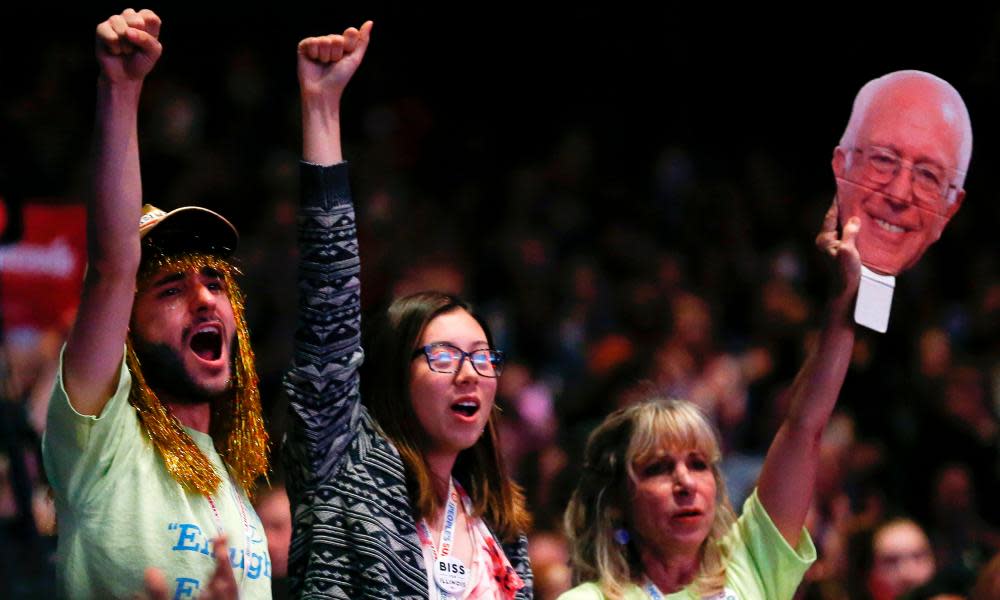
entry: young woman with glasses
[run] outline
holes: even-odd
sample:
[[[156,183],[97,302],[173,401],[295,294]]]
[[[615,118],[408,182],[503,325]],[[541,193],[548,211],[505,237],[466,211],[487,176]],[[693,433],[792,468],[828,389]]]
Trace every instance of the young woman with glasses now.
[[[531,598],[533,592],[524,533],[529,520],[520,488],[506,476],[498,445],[494,402],[503,361],[484,322],[461,299],[428,291],[399,299],[388,309],[365,356],[360,343],[360,265],[354,215],[339,140],[339,103],[344,88],[363,58],[372,24],[338,35],[304,39],[299,46],[299,76],[302,93],[304,158],[302,166],[302,204],[299,217],[300,303],[293,364],[285,379],[293,418],[285,447],[294,524],[288,563],[294,597],[377,598]],[[363,383],[359,373],[363,357],[366,365]]]

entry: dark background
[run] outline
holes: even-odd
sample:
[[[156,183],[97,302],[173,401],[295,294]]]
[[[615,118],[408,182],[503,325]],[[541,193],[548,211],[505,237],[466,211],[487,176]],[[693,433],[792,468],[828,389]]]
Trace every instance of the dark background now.
[[[337,31],[371,17],[376,23],[372,49],[346,100],[346,112],[386,100],[415,97],[427,104],[438,117],[430,137],[437,147],[453,149],[421,157],[426,177],[488,174],[544,156],[564,131],[584,125],[595,133],[602,171],[609,177],[631,177],[667,142],[675,142],[712,157],[706,167],[728,175],[738,169],[748,153],[764,147],[793,175],[792,184],[816,189],[829,179],[828,159],[848,114],[853,94],[866,80],[895,69],[912,68],[930,71],[952,82],[967,99],[977,137],[968,187],[973,201],[993,155],[999,43],[997,9],[986,4],[950,4],[931,11],[830,5],[826,11],[674,6],[655,8],[627,2],[598,6],[515,3],[448,8],[409,3],[287,3],[250,8],[221,4],[153,7],[163,19],[164,54],[155,74],[173,74],[194,88],[210,92],[219,87],[234,54],[249,52],[268,69],[267,103],[283,109],[295,99],[294,46],[302,36]],[[51,101],[86,126],[92,105],[90,84],[97,69],[90,57],[94,25],[119,7],[109,3],[91,3],[91,7],[5,7],[1,9],[0,72],[7,107],[38,86],[56,86],[67,94]],[[271,123],[256,123],[263,144],[280,135],[295,138],[280,110]],[[85,146],[87,128],[63,131],[66,155]],[[229,127],[224,114],[211,114],[210,128]],[[24,156],[8,138],[3,150],[14,159]],[[348,140],[357,132],[357,122],[347,118]],[[66,186],[64,178],[55,177],[43,185]],[[45,115],[50,119],[70,119],[65,115]]]
[[[997,426],[1000,284],[996,262],[998,123],[995,115],[1000,97],[1000,9],[990,3],[870,6],[832,3],[785,9],[687,5],[511,3],[479,4],[283,2],[257,6],[212,3],[151,6],[162,18],[163,56],[145,84],[140,127],[145,197],[165,209],[194,202],[221,211],[240,228],[250,323],[275,440],[281,438],[283,405],[277,389],[294,325],[294,209],[300,141],[295,60],[297,40],[375,21],[371,46],[343,101],[344,139],[359,214],[366,311],[376,310],[413,277],[411,265],[448,265],[461,274],[458,288],[487,311],[509,356],[549,388],[560,424],[549,445],[520,457],[528,463],[557,447],[572,464],[586,431],[610,409],[627,383],[652,373],[641,363],[676,332],[669,314],[680,289],[695,292],[710,306],[713,352],[735,355],[754,347],[765,347],[776,366],[766,380],[748,384],[750,416],[726,443],[753,454],[766,446],[769,417],[801,359],[801,344],[818,321],[827,283],[811,244],[835,188],[829,163],[859,87],[874,77],[899,69],[927,70],[953,83],[968,103],[975,138],[964,206],[918,267],[899,278],[889,334],[859,333],[859,351],[840,402],[856,423],[859,439],[881,455],[880,467],[859,472],[842,487],[859,503],[873,486],[892,506],[932,524],[931,480],[937,466],[956,460],[973,468],[983,518],[998,525],[997,438],[970,447],[960,425],[940,432],[946,383],[969,379]],[[65,7],[8,4],[0,9],[0,192],[14,214],[25,201],[78,202],[84,197],[95,78],[93,28],[125,6],[102,3]],[[919,340],[931,328],[945,331],[958,369],[935,379],[917,368]],[[565,501],[539,473],[520,470],[540,530],[553,527]],[[594,372],[592,351],[618,333],[634,343],[633,359],[612,374]],[[765,284],[778,281],[806,308],[804,318],[778,324],[765,307]],[[598,300],[576,302],[573,274],[581,264],[597,274]],[[577,308],[585,314],[582,339],[563,334]],[[665,263],[680,265],[677,289],[658,280]],[[187,115],[193,124],[173,138],[168,129]],[[15,217],[0,241],[16,243],[19,233]],[[554,480],[571,489],[573,468]]]

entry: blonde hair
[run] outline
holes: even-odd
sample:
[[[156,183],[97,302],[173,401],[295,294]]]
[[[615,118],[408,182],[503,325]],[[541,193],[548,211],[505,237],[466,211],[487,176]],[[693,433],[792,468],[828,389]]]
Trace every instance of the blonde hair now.
[[[164,269],[180,271],[212,269],[219,273],[232,306],[236,327],[236,343],[231,387],[224,401],[213,407],[210,433],[220,456],[232,472],[236,483],[252,498],[255,481],[268,472],[268,436],[263,420],[256,369],[246,321],[243,295],[236,283],[237,268],[224,258],[196,252],[174,255],[154,254],[144,258],[137,280],[137,289],[144,289],[156,273]],[[135,352],[134,332],[129,332],[126,342],[126,360],[133,379],[129,401],[136,411],[142,428],[161,457],[169,474],[188,491],[210,496],[218,490],[222,478],[178,420],[160,400],[147,382],[139,356]]]
[[[612,413],[591,433],[586,448],[583,474],[569,504],[565,517],[565,526],[571,547],[571,563],[575,582],[596,581],[608,599],[622,598],[629,583],[640,583],[644,572],[634,540],[623,545],[616,538],[616,531],[625,527],[631,504],[629,483],[636,480],[635,468],[654,458],[663,449],[694,449],[707,457],[716,482],[715,517],[710,531],[701,548],[700,569],[691,585],[700,595],[721,590],[724,584],[728,550],[719,543],[736,520],[719,469],[721,453],[716,432],[705,416],[694,404],[681,400],[653,397]]]

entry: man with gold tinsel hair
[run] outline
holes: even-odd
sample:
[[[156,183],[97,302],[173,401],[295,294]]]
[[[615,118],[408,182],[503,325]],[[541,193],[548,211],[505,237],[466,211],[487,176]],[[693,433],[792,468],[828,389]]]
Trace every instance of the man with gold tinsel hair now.
[[[160,57],[160,19],[152,11],[128,9],[98,25],[96,51],[100,69],[97,90],[93,188],[88,201],[88,266],[77,319],[66,343],[50,405],[43,447],[44,462],[55,496],[59,531],[58,572],[60,594],[72,598],[124,598],[145,590],[155,597],[214,597],[271,598],[270,560],[263,528],[247,497],[254,481],[267,472],[267,443],[242,299],[231,258],[239,238],[234,227],[219,214],[194,206],[166,212],[142,203],[137,126],[138,104],[143,81]]]

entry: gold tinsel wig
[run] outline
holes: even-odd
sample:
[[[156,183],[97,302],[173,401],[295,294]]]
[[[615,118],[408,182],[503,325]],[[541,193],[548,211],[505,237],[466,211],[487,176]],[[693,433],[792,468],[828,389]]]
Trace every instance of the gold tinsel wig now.
[[[148,238],[143,240],[143,259],[137,278],[137,290],[149,284],[152,276],[164,269],[179,272],[194,271],[199,272],[207,268],[219,273],[232,306],[236,327],[237,341],[229,391],[224,400],[213,405],[210,434],[220,455],[241,487],[250,495],[257,479],[268,472],[268,438],[263,419],[256,371],[245,316],[244,298],[235,280],[239,270],[223,256],[201,251],[165,252]],[[159,400],[156,394],[147,384],[130,332],[126,343],[127,365],[134,379],[129,400],[137,412],[141,425],[161,457],[170,475],[189,491],[208,495],[217,491],[223,474],[219,474],[180,423]]]

